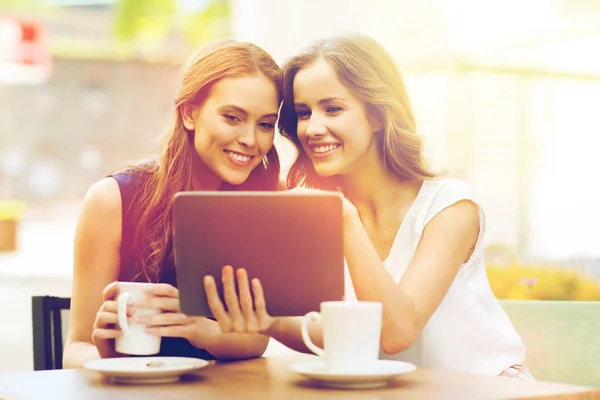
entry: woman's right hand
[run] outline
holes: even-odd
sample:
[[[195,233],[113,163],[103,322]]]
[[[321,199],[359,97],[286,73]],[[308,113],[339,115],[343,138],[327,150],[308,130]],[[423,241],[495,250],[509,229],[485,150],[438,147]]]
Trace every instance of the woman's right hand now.
[[[92,341],[97,348],[101,358],[106,358],[119,356],[114,347],[114,339],[118,337],[122,334],[118,324],[117,305],[116,296],[118,292],[118,282],[112,282],[104,288],[102,295],[103,297],[103,302],[99,310],[96,314],[92,334]],[[128,306],[127,313],[129,318],[132,314],[131,306]]]
[[[227,308],[223,305],[218,293],[216,283],[212,276],[205,276],[204,284],[209,306],[213,315],[219,324],[221,329],[225,333],[258,333],[270,336],[269,331],[276,319],[268,314],[264,295],[261,283],[257,278],[252,279],[250,284],[246,270],[242,268],[238,269],[235,274],[232,266],[225,266],[222,270],[222,278],[224,297]],[[239,298],[236,292],[236,280],[239,291]]]

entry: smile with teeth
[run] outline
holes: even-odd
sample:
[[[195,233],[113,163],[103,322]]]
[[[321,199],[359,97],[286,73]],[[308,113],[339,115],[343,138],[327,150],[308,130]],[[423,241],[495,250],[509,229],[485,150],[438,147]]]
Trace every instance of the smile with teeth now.
[[[319,154],[327,153],[334,150],[341,145],[337,144],[327,144],[329,145],[324,145],[316,146],[312,148],[313,152]]]
[[[223,151],[232,159],[239,162],[240,163],[248,163],[253,157],[253,156],[242,154],[235,152],[227,150]]]

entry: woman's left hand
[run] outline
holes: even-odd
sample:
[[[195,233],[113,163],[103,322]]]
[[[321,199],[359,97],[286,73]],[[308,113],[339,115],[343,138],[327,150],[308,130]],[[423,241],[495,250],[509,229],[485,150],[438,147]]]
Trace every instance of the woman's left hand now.
[[[358,216],[358,212],[356,208],[346,197],[339,193],[334,193],[341,197],[342,201],[342,206],[344,222],[349,222],[353,218]],[[296,187],[288,191],[291,193],[326,193],[330,194],[334,192],[317,189],[301,187]]]
[[[342,197],[343,207],[343,216],[344,222],[348,223],[349,222],[354,218],[359,218],[358,210],[356,208],[347,198],[342,195],[339,195]]]
[[[135,307],[150,308],[155,308],[161,310],[160,314],[148,316],[134,316],[136,322],[146,325],[146,332],[155,335],[163,337],[179,337],[187,339],[191,344],[198,348],[206,348],[216,341],[221,333],[219,326],[216,322],[203,317],[196,317],[183,314],[180,309],[179,293],[178,289],[171,285],[162,283],[164,284],[154,284],[147,290],[148,298],[142,303],[137,303]]]

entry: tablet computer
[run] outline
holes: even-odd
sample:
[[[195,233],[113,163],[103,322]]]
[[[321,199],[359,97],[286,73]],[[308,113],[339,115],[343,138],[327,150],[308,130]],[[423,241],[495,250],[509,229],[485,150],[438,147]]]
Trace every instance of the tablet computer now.
[[[178,289],[180,293],[180,306],[183,313],[196,316],[212,316],[204,290],[203,279],[205,275],[213,275],[217,284],[218,290],[224,305],[221,277],[222,266],[230,265],[235,269],[244,267],[248,272],[249,279],[258,277],[262,284],[269,314],[273,316],[300,316],[310,311],[318,311],[321,302],[343,300],[344,292],[344,269],[342,223],[342,200],[337,194],[322,192],[182,192],[175,195],[173,207],[174,232],[173,241]]]

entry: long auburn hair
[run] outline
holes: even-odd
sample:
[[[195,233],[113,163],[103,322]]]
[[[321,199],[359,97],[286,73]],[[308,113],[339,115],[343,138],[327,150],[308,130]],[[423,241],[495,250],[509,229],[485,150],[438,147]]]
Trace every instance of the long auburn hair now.
[[[323,59],[331,65],[344,85],[355,95],[366,103],[368,112],[378,116],[384,122],[384,129],[380,132],[376,132],[378,147],[386,170],[391,171],[399,180],[430,179],[436,176],[429,168],[423,154],[423,142],[421,137],[416,134],[416,126],[409,99],[400,74],[392,58],[382,45],[370,37],[360,34],[349,34],[320,40],[314,42],[298,54],[287,60],[283,67],[283,99],[278,126],[280,132],[295,144],[299,155],[290,169],[287,179],[287,184],[290,188],[301,186],[330,190],[343,190],[336,177],[322,177],[318,175],[309,157],[304,150],[298,138],[297,125],[297,117],[294,105],[293,86],[296,73],[319,59]]]
[[[123,168],[122,172],[137,174],[141,177],[141,185],[133,200],[139,213],[133,240],[133,249],[137,250],[136,257],[141,270],[136,279],[143,275],[148,282],[154,282],[159,279],[162,265],[165,260],[173,260],[173,252],[171,244],[172,224],[172,206],[174,195],[178,192],[192,190],[192,160],[196,156],[194,145],[194,132],[186,129],[183,124],[182,109],[185,104],[200,106],[209,97],[212,86],[222,79],[251,73],[260,72],[272,81],[281,100],[281,69],[269,54],[261,48],[251,43],[225,39],[221,39],[209,43],[196,52],[182,70],[182,81],[174,101],[173,120],[166,130],[158,159],[148,162]],[[224,182],[220,190],[277,190],[279,186],[280,166],[278,155],[274,146],[266,154],[262,163],[254,169],[244,183],[236,186]]]

